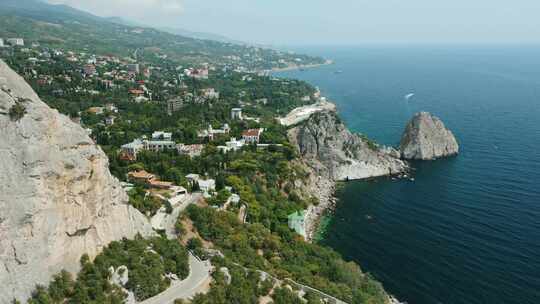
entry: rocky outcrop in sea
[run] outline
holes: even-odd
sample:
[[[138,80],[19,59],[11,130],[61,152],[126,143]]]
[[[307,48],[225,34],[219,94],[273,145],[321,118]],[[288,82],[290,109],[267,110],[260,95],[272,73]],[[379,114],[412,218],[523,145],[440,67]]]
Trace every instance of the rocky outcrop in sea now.
[[[404,159],[419,160],[433,160],[438,158],[450,156],[458,154],[459,150],[459,146],[456,139],[451,131],[447,129],[442,121],[437,117],[427,112],[419,112],[409,121],[402,136],[400,144],[400,150],[401,154]]]
[[[27,83],[0,60],[0,283],[0,303],[9,303],[15,298],[25,301],[37,284],[48,285],[52,275],[64,269],[73,272],[78,271],[81,254],[87,253],[92,257],[96,255],[110,242],[125,237],[132,238],[138,233],[145,236],[153,233],[148,221],[140,212],[128,205],[128,197],[121,187],[119,181],[109,173],[107,156],[89,137],[84,129],[42,102]]]

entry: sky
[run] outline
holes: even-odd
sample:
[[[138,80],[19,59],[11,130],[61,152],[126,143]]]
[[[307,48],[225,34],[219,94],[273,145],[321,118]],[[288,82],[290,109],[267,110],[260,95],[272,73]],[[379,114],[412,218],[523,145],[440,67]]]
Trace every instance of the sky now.
[[[119,16],[157,27],[173,27],[223,35],[232,39],[248,42],[275,45],[344,45],[377,44],[518,44],[540,43],[540,0],[122,0],[121,0],[47,0],[56,3],[62,3],[103,16]]]

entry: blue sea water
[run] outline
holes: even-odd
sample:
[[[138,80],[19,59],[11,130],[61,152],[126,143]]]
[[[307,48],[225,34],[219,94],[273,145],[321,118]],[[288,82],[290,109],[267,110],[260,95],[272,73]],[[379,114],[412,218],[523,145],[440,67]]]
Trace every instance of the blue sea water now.
[[[325,95],[337,104],[341,115],[349,127],[387,145],[397,145],[404,127],[415,111],[429,111],[440,117],[458,138],[461,148],[460,156],[437,161],[413,163],[415,181],[382,179],[368,182],[350,182],[337,193],[339,202],[323,243],[332,246],[347,259],[354,260],[383,283],[386,289],[401,300],[414,304],[471,304],[478,303],[501,304],[540,304],[540,47],[490,47],[399,47],[311,48],[300,51],[335,59],[334,65],[309,70],[280,73],[279,76],[303,79],[319,87]],[[415,94],[407,103],[404,96],[410,92]]]

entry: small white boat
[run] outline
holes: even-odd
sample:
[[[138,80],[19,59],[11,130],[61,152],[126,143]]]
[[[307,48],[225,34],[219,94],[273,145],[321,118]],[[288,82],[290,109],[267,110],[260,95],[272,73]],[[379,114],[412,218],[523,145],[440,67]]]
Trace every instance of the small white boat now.
[[[407,100],[407,101],[414,96],[416,95],[414,93],[410,93],[404,96],[405,100]]]

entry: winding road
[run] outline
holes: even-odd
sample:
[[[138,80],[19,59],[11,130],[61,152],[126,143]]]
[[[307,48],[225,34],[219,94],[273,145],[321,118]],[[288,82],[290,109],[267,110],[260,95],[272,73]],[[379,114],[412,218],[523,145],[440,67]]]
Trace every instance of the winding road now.
[[[189,299],[196,295],[196,294],[205,292],[209,284],[209,280],[211,279],[210,274],[212,267],[209,261],[201,261],[190,253],[189,257],[190,273],[186,279],[182,281],[174,281],[167,290],[159,294],[140,303],[141,304],[173,304],[175,299]]]

